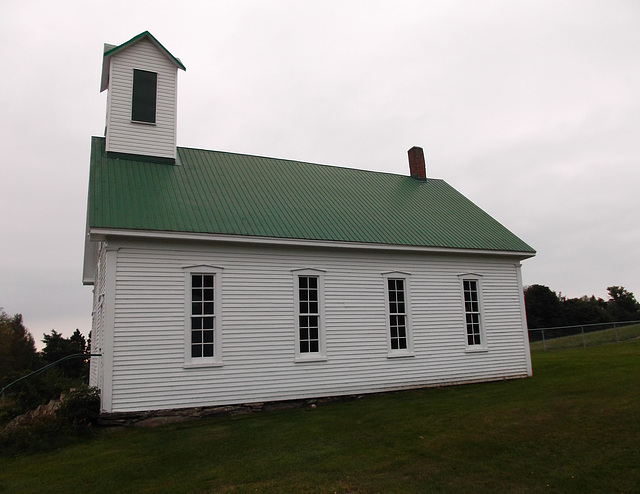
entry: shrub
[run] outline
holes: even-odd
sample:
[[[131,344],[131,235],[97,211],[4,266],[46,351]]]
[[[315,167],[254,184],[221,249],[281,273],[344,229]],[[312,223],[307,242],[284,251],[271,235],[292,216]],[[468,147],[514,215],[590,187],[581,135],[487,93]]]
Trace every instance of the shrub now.
[[[62,397],[61,403],[60,407],[56,410],[56,416],[64,423],[73,426],[91,426],[96,424],[100,413],[100,398],[99,389],[95,387],[89,387],[84,385],[71,390]]]
[[[85,385],[71,390],[64,395],[59,405],[55,409],[56,403],[52,401],[49,405],[40,407],[36,410],[20,416],[0,431],[0,456],[10,456],[51,450],[65,445],[74,443],[91,434],[92,426],[96,423],[99,416],[100,404],[99,390]]]

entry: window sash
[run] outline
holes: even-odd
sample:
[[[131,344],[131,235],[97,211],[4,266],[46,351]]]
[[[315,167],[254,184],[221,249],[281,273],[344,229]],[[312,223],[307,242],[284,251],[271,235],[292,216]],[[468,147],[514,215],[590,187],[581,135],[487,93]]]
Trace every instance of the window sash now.
[[[191,273],[191,280],[190,353],[192,359],[209,358],[214,358],[215,354],[215,334],[216,324],[215,301],[215,274],[208,274]]]
[[[469,279],[463,279],[463,286],[466,333],[468,346],[480,346],[483,344],[482,339],[481,314],[479,294],[479,285],[477,280]]]
[[[408,349],[408,327],[406,301],[405,280],[400,278],[387,278],[387,285],[389,316],[390,346],[391,350],[404,350]]]
[[[298,299],[299,308],[298,319],[299,353],[303,354],[316,353],[320,353],[320,322],[319,277],[317,276],[298,275]]]

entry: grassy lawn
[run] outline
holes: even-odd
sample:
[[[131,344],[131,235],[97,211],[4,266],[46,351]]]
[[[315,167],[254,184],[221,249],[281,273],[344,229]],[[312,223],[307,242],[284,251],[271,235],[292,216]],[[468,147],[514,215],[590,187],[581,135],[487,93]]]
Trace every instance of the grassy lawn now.
[[[530,379],[383,394],[311,408],[231,417],[215,418],[152,429],[135,429],[105,433],[88,442],[49,453],[0,460],[0,492],[195,492],[601,492],[624,493],[639,492],[640,476],[640,340],[616,345],[533,353],[534,377]]]
[[[589,332],[591,328],[586,327],[587,332],[582,335],[579,327],[575,328],[576,334],[568,336],[553,338],[553,330],[545,332],[546,341],[537,341],[531,343],[531,349],[534,351],[546,349],[547,350],[555,350],[588,346],[594,346],[612,343],[622,342],[634,339],[640,338],[640,325],[636,324],[610,329],[593,331]]]

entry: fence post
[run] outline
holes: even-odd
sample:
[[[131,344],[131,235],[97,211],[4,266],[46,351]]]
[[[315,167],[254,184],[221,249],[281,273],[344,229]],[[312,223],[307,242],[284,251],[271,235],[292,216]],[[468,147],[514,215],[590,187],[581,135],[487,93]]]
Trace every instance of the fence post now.
[[[543,350],[546,351],[546,342],[544,333],[544,329],[541,330],[542,334],[543,346]]]
[[[581,326],[581,330],[583,343],[583,348],[586,348],[586,343],[584,331],[584,326]]]
[[[617,324],[618,323],[614,322],[614,331],[616,339],[616,343],[619,343],[619,340],[617,330]]]

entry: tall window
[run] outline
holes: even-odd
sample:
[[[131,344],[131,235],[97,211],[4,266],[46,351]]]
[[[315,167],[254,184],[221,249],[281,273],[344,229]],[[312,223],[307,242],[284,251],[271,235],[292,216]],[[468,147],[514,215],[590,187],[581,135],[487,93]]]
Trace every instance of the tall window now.
[[[405,294],[404,279],[398,279],[390,278],[387,280],[388,286],[389,310],[390,344],[391,350],[407,349],[407,320]]]
[[[323,302],[323,284],[324,276],[322,271],[307,269],[294,271],[296,315],[296,360],[304,361],[325,359],[324,311]]]
[[[298,276],[299,288],[299,349],[300,353],[315,353],[319,352],[319,302],[318,277],[314,276]]]
[[[210,266],[193,266],[185,268],[185,366],[221,365],[222,345],[220,298],[221,269]]]
[[[478,280],[472,279],[462,279],[463,289],[466,329],[467,345],[477,347],[483,345],[481,317],[481,309],[479,288],[479,284]]]
[[[409,356],[413,355],[413,351],[409,296],[409,275],[405,273],[396,272],[384,274],[386,297],[387,336],[388,352],[389,357],[402,356]]]
[[[137,122],[152,123],[156,123],[157,86],[157,73],[142,70],[134,69],[133,74],[133,87],[131,120]]]
[[[214,274],[191,274],[191,357],[196,358],[207,357],[214,358],[214,342],[215,312],[215,303]]]

